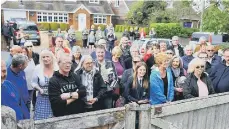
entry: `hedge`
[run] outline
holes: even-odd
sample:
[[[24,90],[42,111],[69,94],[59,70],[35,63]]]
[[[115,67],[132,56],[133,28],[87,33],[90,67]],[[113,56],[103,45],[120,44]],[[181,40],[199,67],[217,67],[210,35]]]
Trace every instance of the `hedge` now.
[[[41,30],[47,31],[51,29],[51,30],[55,31],[60,27],[62,31],[68,30],[69,28],[69,24],[63,23],[38,23],[38,27],[40,31]]]
[[[172,36],[177,35],[177,36],[186,38],[190,37],[193,32],[197,32],[199,30],[195,28],[183,28],[180,23],[153,23],[149,25],[151,26],[150,27],[139,27],[139,31],[140,30],[143,28],[147,35],[148,35],[150,30],[152,29],[150,28],[155,28],[156,34],[157,32],[157,37],[160,38],[172,38]],[[124,32],[124,31],[127,27],[128,31],[129,31],[131,27],[135,30],[138,26],[121,25],[116,25],[115,28],[115,32]]]
[[[61,22],[59,26],[62,32],[63,31],[68,30],[69,26],[68,28],[68,24],[62,23]]]
[[[60,25],[61,24],[55,23],[50,23],[51,30],[55,30],[54,31],[58,29]]]

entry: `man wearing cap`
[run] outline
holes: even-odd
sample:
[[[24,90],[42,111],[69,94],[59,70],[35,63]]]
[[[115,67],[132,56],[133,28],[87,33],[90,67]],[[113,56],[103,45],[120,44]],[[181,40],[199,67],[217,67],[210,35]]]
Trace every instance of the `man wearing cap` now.
[[[112,56],[110,52],[106,50],[105,53],[105,59],[108,60],[112,60]],[[105,39],[100,39],[97,44],[98,45],[103,45],[106,49],[106,44],[107,44]],[[91,54],[91,58],[92,56],[93,60],[96,60],[97,56],[96,58],[96,53],[94,50]]]
[[[177,36],[173,36],[172,39],[172,45],[170,49],[173,51],[176,56],[180,56],[180,57],[184,56],[184,51],[180,44],[179,43],[179,37]]]

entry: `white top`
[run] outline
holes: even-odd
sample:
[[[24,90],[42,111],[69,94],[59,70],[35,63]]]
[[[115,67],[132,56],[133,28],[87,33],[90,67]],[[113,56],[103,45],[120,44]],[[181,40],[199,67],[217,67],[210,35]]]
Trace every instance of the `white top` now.
[[[179,56],[179,52],[178,47],[176,47],[174,48],[175,52],[175,55],[178,56]]]
[[[24,70],[26,78],[28,90],[33,90],[33,88],[31,84],[32,77],[35,67],[36,67],[33,59],[31,59],[28,63],[28,65]]]

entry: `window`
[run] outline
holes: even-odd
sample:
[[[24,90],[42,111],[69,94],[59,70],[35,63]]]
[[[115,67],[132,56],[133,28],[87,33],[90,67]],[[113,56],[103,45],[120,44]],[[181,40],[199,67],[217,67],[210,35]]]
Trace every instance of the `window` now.
[[[58,17],[56,16],[54,16],[54,22],[58,22]]]
[[[42,20],[41,16],[38,16],[37,19],[38,22],[42,22]]]
[[[115,0],[115,7],[119,7],[120,1],[119,0]]]
[[[37,22],[61,22],[68,23],[68,14],[66,13],[51,13],[41,12],[37,12]]]
[[[99,4],[99,0],[89,0],[89,3],[95,3]]]
[[[107,15],[94,15],[94,23],[97,24],[106,24],[106,19],[107,21],[106,16]]]

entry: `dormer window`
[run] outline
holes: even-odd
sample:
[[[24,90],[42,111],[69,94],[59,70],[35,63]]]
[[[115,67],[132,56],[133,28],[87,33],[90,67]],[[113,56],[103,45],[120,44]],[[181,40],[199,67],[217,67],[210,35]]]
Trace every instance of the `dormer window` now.
[[[121,0],[115,0],[115,7],[119,7],[120,1]]]
[[[89,0],[89,3],[94,3],[99,4],[99,0]]]

